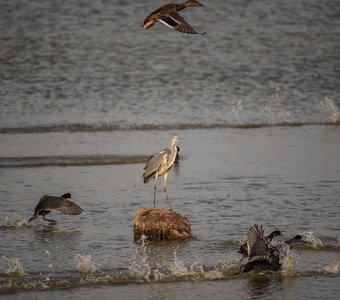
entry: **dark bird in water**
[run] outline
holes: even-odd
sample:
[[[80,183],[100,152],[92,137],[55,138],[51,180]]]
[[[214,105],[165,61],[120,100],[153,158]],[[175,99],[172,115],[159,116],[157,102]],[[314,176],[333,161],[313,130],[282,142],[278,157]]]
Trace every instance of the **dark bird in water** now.
[[[269,234],[266,238],[267,242],[271,242],[272,241],[274,237],[281,235],[281,234],[280,230],[274,230],[273,232]]]
[[[166,182],[169,170],[170,170],[174,163],[177,155],[178,149],[176,145],[177,141],[178,141],[178,137],[174,135],[171,139],[170,143],[171,147],[170,149],[164,149],[160,152],[156,153],[149,158],[144,169],[145,171],[143,175],[144,183],[148,182],[153,178],[155,179],[154,188],[154,208],[155,206],[156,199],[157,181],[158,177],[164,176],[163,190],[164,192],[170,208],[170,210],[173,210],[167,194],[166,187]]]
[[[249,257],[248,256],[247,242],[244,242],[244,243],[240,245],[240,247],[238,251],[238,253],[242,254],[243,256],[241,260],[242,261],[245,257]],[[271,241],[272,241],[274,237],[281,235],[281,232],[278,230],[276,230],[274,231],[265,237],[265,239],[268,245]]]
[[[265,236],[265,230],[262,225],[260,227],[256,224],[249,229],[246,240],[247,252],[248,262],[241,268],[243,272],[248,272],[252,270],[276,270],[281,267],[280,258],[277,252],[276,248],[272,247],[269,243]]]
[[[178,12],[188,7],[192,7],[205,6],[195,0],[189,0],[185,2],[180,4],[174,4],[172,3],[163,5],[159,8],[151,13],[144,21],[141,25],[142,29],[148,29],[153,26],[156,22],[160,22],[169,27],[183,33],[192,34],[204,34],[207,32],[200,33],[195,30],[180,16]]]
[[[55,223],[55,221],[50,219],[45,218],[46,215],[52,211],[58,211],[68,215],[76,215],[80,214],[83,210],[75,203],[67,199],[71,198],[71,193],[67,193],[59,197],[55,196],[51,196],[45,195],[41,197],[38,204],[35,208],[33,216],[27,221],[30,222],[35,219],[36,219],[38,215],[42,215],[44,220]]]
[[[307,244],[308,243],[304,240],[303,240],[301,235],[299,234],[294,237],[294,238],[286,240],[287,241],[283,241],[288,245],[289,245],[290,248],[292,248],[296,246],[299,246]]]

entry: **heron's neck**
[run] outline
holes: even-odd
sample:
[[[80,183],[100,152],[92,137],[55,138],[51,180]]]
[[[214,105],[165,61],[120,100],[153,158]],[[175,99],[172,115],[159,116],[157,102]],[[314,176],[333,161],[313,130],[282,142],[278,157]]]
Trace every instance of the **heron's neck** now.
[[[176,142],[172,142],[171,145],[171,153],[175,152],[176,154],[177,152]]]
[[[177,153],[177,151],[176,142],[172,142],[171,145],[171,151],[170,155],[168,159],[171,163],[171,165],[174,161],[176,157]]]

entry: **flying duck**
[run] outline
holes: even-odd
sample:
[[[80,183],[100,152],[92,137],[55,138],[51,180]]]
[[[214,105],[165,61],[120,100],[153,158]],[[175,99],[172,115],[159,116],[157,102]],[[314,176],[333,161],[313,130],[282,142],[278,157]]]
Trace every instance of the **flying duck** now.
[[[192,34],[204,34],[207,32],[201,32],[203,33],[198,32],[194,29],[180,16],[178,12],[188,7],[204,6],[204,5],[195,0],[189,0],[185,2],[180,4],[169,3],[162,6],[156,10],[151,13],[144,21],[141,26],[142,29],[148,29],[153,26],[156,22],[160,22],[169,27],[183,33]]]

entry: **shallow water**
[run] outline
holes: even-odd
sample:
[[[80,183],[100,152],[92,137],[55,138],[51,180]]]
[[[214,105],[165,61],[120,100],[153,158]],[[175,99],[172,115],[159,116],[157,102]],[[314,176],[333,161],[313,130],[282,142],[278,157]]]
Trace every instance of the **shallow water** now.
[[[75,299],[110,298],[115,297],[149,299],[223,299],[227,296],[234,299],[337,299],[340,264],[339,196],[340,192],[340,108],[339,1],[259,1],[250,5],[247,1],[211,1],[204,7],[184,11],[183,15],[196,30],[209,32],[203,36],[189,36],[172,31],[159,24],[147,31],[138,30],[139,24],[149,12],[163,2],[138,3],[131,1],[40,2],[2,1],[0,12],[0,42],[0,204],[0,297],[8,299],[49,298],[71,297]],[[188,216],[197,239],[182,243],[133,243],[132,222],[138,207],[151,207],[153,202],[153,183],[144,185],[141,178],[145,161],[149,155],[167,146],[172,133],[179,135],[180,159],[168,176],[168,193],[175,210]],[[282,271],[261,275],[237,275],[240,257],[237,253],[240,241],[253,223],[263,224],[268,232],[279,228],[286,239],[300,233],[312,244],[289,252]],[[79,217],[52,213],[57,225],[49,225],[41,219],[27,224],[40,197],[45,194],[59,195],[71,191],[74,200],[85,210]],[[167,207],[159,185],[156,206]]]
[[[315,281],[315,292],[319,297],[318,284],[324,284],[325,278],[338,277],[340,257],[338,218],[340,210],[338,199],[340,188],[340,166],[337,157],[340,150],[340,134],[338,127],[324,126],[305,126],[291,128],[192,130],[179,131],[181,153],[179,164],[174,167],[169,176],[168,190],[174,209],[188,216],[197,239],[183,243],[147,244],[143,247],[133,243],[132,222],[138,207],[150,207],[153,201],[152,184],[143,185],[141,178],[144,163],[131,164],[84,166],[9,167],[1,168],[1,192],[3,225],[0,230],[1,240],[1,255],[13,260],[18,259],[22,271],[5,272],[11,267],[3,263],[1,281],[2,292],[49,290],[48,297],[61,296],[57,291],[61,288],[80,288],[80,296],[89,298],[93,296],[91,286],[96,286],[95,291],[105,298],[117,289],[120,294],[128,291],[127,298],[134,297],[139,294],[143,284],[152,284],[157,290],[170,285],[169,290],[196,288],[198,282],[216,294],[218,299],[223,297],[224,284],[216,279],[230,280],[237,285],[234,296],[247,298],[243,286],[253,277],[246,275],[233,279],[233,274],[237,273],[240,256],[236,253],[241,239],[253,223],[263,224],[268,232],[279,228],[286,239],[300,232],[315,245],[292,251],[287,269],[265,278],[267,289],[282,289],[282,282],[298,280]],[[75,200],[85,211],[80,216],[66,216],[54,213],[57,225],[49,225],[40,219],[27,225],[25,223],[33,212],[34,206],[43,193],[58,194],[70,191]],[[142,133],[137,131],[129,133],[126,142],[130,141],[126,155],[135,154],[134,141],[138,141],[140,154],[149,153],[149,140],[160,140],[165,146],[171,133],[158,131]],[[159,207],[168,207],[160,190],[156,201]],[[103,137],[102,150],[105,155],[106,143],[107,139]],[[113,141],[118,140],[119,133],[112,132]],[[296,291],[286,286],[283,293]],[[333,293],[331,279],[328,296]],[[73,144],[69,143],[64,148],[73,148]],[[185,294],[179,293],[178,298],[184,298]],[[74,143],[79,143],[75,136]]]

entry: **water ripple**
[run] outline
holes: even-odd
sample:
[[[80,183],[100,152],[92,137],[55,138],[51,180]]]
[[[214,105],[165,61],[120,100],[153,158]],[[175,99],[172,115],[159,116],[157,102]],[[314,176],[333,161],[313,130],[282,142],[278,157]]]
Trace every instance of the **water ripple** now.
[[[123,124],[101,123],[89,124],[81,123],[59,124],[35,126],[11,127],[0,127],[0,134],[21,134],[38,133],[61,132],[90,132],[123,131],[129,131],[138,130],[142,131],[153,130],[178,130],[201,129],[221,129],[225,128],[246,129],[252,129],[270,127],[291,127],[308,126],[319,125],[330,126],[328,125],[336,126],[340,126],[340,120],[334,122],[290,122],[268,123],[242,123],[238,124],[226,123],[186,123],[164,124],[147,123],[143,124]]]
[[[42,156],[20,157],[12,157],[0,158],[0,168],[27,167],[35,167],[58,166],[84,166],[107,165],[132,164],[140,163],[144,163],[148,158],[148,156],[138,155],[85,155],[81,156]]]

